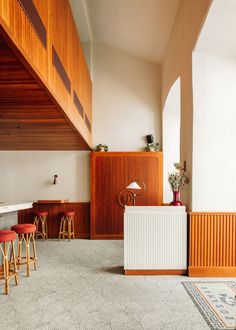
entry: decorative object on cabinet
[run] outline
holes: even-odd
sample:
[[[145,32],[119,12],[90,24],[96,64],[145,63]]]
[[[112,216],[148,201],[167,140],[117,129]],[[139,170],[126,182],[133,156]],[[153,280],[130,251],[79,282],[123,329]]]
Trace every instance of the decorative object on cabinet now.
[[[99,144],[94,147],[94,151],[99,152],[106,152],[110,149],[109,148],[106,144]]]
[[[142,188],[141,180],[146,183],[147,188],[145,192],[138,196],[138,204],[148,206],[162,205],[163,199],[163,192],[162,181],[163,177],[162,160],[162,152],[151,153],[143,152],[91,152],[91,177],[91,238],[94,239],[123,239],[123,223],[124,209],[122,204],[126,204],[133,205],[133,194],[132,189],[126,189],[126,195],[121,203],[117,200],[119,193],[131,182],[133,178],[138,178],[137,183]],[[144,191],[136,189],[136,195]]]
[[[182,171],[186,172],[186,161],[183,162],[185,163],[174,163],[174,168],[175,166],[176,170],[184,170]]]
[[[146,140],[147,144],[150,144],[154,142],[154,138],[152,134],[148,134],[150,135],[146,135]]]
[[[58,175],[56,175],[58,174],[54,175],[53,185],[57,185],[58,183]]]
[[[147,144],[145,148],[146,151],[149,152],[153,152],[158,151],[159,147],[159,143],[154,143],[154,142],[152,143],[147,143]]]
[[[168,181],[171,187],[173,194],[173,200],[171,203],[172,206],[181,206],[182,204],[182,202],[180,200],[180,191],[184,189],[189,182],[189,178],[186,175],[183,169],[180,170],[169,174],[168,175]]]
[[[143,180],[139,180],[135,179],[137,180],[132,180],[132,182],[123,190],[119,193],[117,198],[118,200],[119,205],[120,205],[123,207],[127,206],[131,204],[134,206],[136,205],[136,199],[137,195],[141,195],[145,190],[146,192],[146,186]],[[139,184],[137,183],[138,181],[139,183]],[[141,184],[142,186],[142,187],[140,186]]]

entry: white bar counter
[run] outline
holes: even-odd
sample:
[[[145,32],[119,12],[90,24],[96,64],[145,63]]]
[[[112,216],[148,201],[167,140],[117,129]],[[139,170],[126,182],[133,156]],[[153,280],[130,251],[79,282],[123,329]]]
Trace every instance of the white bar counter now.
[[[33,202],[29,202],[9,203],[1,203],[0,201],[0,230],[3,230],[10,229],[12,225],[17,224],[18,222],[18,212],[19,210],[28,209],[33,207]]]
[[[144,275],[167,274],[185,274],[187,271],[187,214],[184,206],[126,206],[124,217],[124,267],[126,275]]]

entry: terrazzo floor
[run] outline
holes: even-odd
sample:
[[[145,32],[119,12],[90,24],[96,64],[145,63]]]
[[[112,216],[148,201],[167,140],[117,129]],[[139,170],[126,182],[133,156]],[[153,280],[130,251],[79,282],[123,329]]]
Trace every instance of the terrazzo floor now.
[[[14,286],[14,280],[12,283],[9,296],[1,295],[3,287],[2,280],[0,286],[0,329],[31,330],[35,329],[46,330],[83,329],[108,330],[175,329],[203,330],[210,329],[182,286],[180,281],[193,280],[182,276],[123,276],[123,241],[92,241],[88,240],[60,241],[48,241],[37,241],[38,259],[38,271],[31,271],[31,277],[27,278],[24,273],[20,271],[19,286]]]

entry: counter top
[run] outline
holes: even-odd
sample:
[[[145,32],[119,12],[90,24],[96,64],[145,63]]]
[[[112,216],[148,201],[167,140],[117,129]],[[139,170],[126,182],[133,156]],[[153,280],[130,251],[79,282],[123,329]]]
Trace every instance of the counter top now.
[[[5,203],[0,203],[0,214],[6,213],[15,212],[19,210],[28,209],[33,207],[33,202],[29,202],[11,203],[7,203],[3,202]]]

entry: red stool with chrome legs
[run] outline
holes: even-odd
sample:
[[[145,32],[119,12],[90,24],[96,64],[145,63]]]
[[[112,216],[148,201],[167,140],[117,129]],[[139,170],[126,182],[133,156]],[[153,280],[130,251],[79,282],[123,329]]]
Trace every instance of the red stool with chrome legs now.
[[[36,226],[36,231],[35,236],[37,239],[40,235],[44,240],[48,238],[47,220],[48,212],[37,212],[35,213],[34,214],[34,223]]]
[[[14,242],[16,239],[16,234],[14,231],[10,230],[0,230],[0,250],[2,254],[3,260],[2,270],[0,272],[0,279],[6,280],[5,281],[5,294],[9,294],[9,283],[11,278],[15,278],[15,283],[17,286],[18,282],[18,277],[16,264],[16,260],[14,246]],[[11,263],[13,267],[12,269],[11,267]]]
[[[26,271],[28,278],[30,275],[30,266],[33,262],[35,271],[36,269],[36,263],[37,259],[35,242],[35,238],[36,226],[33,224],[19,224],[11,227],[11,229],[17,233],[18,235],[18,249],[17,262],[18,270],[21,265],[26,265]],[[25,248],[25,256],[22,256],[22,244],[24,244]],[[32,257],[30,251],[31,249],[31,245],[32,244],[33,255]]]
[[[71,238],[75,239],[74,226],[74,220],[75,212],[71,211],[66,211],[68,212],[62,212],[61,215],[60,228],[58,238],[60,240],[61,236],[64,240],[65,236],[67,236],[69,241],[70,241]]]

